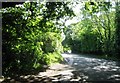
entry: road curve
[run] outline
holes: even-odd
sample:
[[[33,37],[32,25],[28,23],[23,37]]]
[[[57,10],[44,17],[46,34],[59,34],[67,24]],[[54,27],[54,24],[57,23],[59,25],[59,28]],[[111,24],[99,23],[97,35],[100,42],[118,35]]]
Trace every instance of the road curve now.
[[[63,57],[68,64],[76,69],[77,70],[73,73],[77,73],[75,74],[81,77],[84,77],[85,80],[90,81],[110,81],[114,82],[115,81],[120,82],[120,61],[115,61],[103,59],[94,58],[90,57],[87,57],[83,55],[73,54],[62,54]]]

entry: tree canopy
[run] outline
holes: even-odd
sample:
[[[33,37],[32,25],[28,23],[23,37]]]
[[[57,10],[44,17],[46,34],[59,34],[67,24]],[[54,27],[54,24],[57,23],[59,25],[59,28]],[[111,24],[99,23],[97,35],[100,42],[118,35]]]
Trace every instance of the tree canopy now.
[[[26,2],[20,5],[15,5],[15,7],[8,7],[4,8],[1,10],[2,14],[2,35],[3,41],[2,39],[3,45],[2,45],[3,50],[2,54],[3,60],[3,75],[13,75],[16,73],[18,74],[27,72],[32,71],[35,69],[41,69],[44,65],[48,65],[54,62],[58,62],[63,60],[63,59],[60,54],[61,53],[63,48],[61,42],[62,42],[61,33],[61,29],[56,27],[57,22],[60,18],[64,18],[66,16],[70,16],[74,15],[71,9],[70,10],[68,6],[67,8],[67,3],[63,2],[40,2],[42,3],[34,2]]]

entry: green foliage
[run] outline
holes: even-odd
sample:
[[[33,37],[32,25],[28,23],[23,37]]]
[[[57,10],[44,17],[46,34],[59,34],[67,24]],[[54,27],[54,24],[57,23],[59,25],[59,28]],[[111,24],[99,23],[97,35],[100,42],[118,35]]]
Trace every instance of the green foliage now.
[[[68,7],[63,2],[55,3],[56,2],[51,3],[47,2],[47,3],[40,4],[35,2],[25,2],[20,6],[5,8],[1,10],[2,12],[2,19],[3,23],[2,33],[3,38],[2,42],[3,46],[3,53],[2,51],[3,57],[3,75],[7,75],[22,74],[33,71],[34,69],[38,69],[42,68],[43,65],[48,65],[54,62],[61,62],[59,61],[63,60],[61,54],[63,48],[61,43],[62,41],[61,37],[61,33],[59,29],[55,26],[55,23],[53,23],[54,19],[56,19],[58,20],[68,14],[66,14],[69,9],[65,10],[66,11],[61,10],[58,6],[62,7],[63,4],[65,9],[65,7]],[[56,13],[56,15],[51,15],[53,16],[49,15],[54,13]],[[52,11],[53,9],[54,8],[58,11]],[[57,15],[57,12],[59,12],[61,13]],[[61,17],[58,16],[62,15],[61,16]]]
[[[98,3],[96,2],[91,2],[87,1],[89,2],[85,2],[85,9],[89,11],[90,15],[91,14],[94,12],[98,12],[99,11],[98,8]]]
[[[3,33],[3,70],[4,68],[3,74],[6,74],[11,72],[14,73],[18,73],[30,70],[34,69],[34,67],[33,66],[37,64],[41,58],[41,57],[43,53],[42,49],[41,48],[43,42],[42,42],[40,37],[42,34],[40,30],[39,32],[37,28],[34,29],[37,31],[34,31],[33,32],[32,27],[30,31],[30,28],[31,26],[25,26],[25,24],[27,25],[27,21],[25,22],[25,21],[22,17],[24,11],[19,11],[19,7],[17,11],[17,8],[14,9],[13,7],[12,10],[13,11],[8,11],[11,10],[10,8],[5,8],[9,10],[7,11],[9,12],[3,12],[3,31],[2,29]],[[14,72],[13,68],[14,68],[19,71],[18,72]],[[20,19],[21,16],[21,21]]]
[[[85,20],[89,23],[90,20],[86,20],[86,19],[82,21],[77,25],[82,25],[82,27],[78,26],[80,27],[77,27],[73,28],[75,27],[72,28],[73,32],[72,34],[74,35],[72,35],[73,45],[72,46],[73,52],[87,52],[87,53],[91,52],[95,52],[99,50],[98,46],[98,42],[99,40],[98,39],[99,35],[96,30],[96,28],[94,28],[91,26],[89,26],[93,24],[85,25],[85,26],[81,24],[86,22],[85,21]]]
[[[67,51],[71,50],[70,45],[69,47],[67,43],[66,45],[64,45],[63,51],[65,52],[69,52]]]
[[[43,48],[44,46],[44,51],[45,53],[49,53],[50,51],[50,53],[54,52],[61,53],[62,51],[62,45],[61,44],[62,40],[59,33],[51,32],[46,32],[44,35],[44,40],[43,38],[44,44]]]
[[[80,52],[85,53],[100,53],[104,54],[103,53],[107,54],[111,55],[109,54],[114,54],[115,52],[115,29],[116,31],[115,25],[115,21],[114,23],[115,17],[115,10],[111,11],[109,10],[110,6],[108,7],[105,6],[108,6],[103,4],[107,4],[108,3],[102,3],[103,5],[101,6],[100,7],[100,3],[95,2],[91,3],[92,2],[86,2],[85,5],[86,9],[84,10],[83,11],[83,17],[80,22],[75,25],[71,25],[71,27],[69,31],[67,31],[65,32],[70,34],[69,35],[68,37],[67,35],[65,36],[69,38],[66,38],[64,42],[68,42],[67,44],[71,47],[72,51],[73,52],[82,53]],[[95,7],[100,9],[100,11],[97,11],[97,8],[96,11],[93,11],[94,8],[92,7],[96,6],[98,7]],[[107,8],[107,10],[101,9],[103,8],[105,7]],[[108,4],[109,5],[110,5],[110,3]],[[111,9],[112,10],[112,7]]]
[[[115,46],[116,48],[116,54],[120,59],[120,5],[119,7],[120,4],[117,0],[116,4],[116,8],[115,19],[115,28],[116,26],[115,36],[116,42],[115,40],[116,44]]]
[[[55,52],[51,53],[44,54],[44,58],[42,59],[46,62],[45,63],[49,65],[53,63],[56,63],[63,60],[63,59],[59,53]]]

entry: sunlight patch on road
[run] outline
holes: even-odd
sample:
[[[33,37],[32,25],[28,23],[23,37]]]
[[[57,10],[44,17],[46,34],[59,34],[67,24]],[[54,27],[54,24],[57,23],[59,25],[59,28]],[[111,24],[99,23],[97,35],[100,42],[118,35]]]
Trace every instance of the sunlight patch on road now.
[[[114,62],[102,62],[104,63],[100,63],[100,65],[96,66],[93,68],[94,70],[103,71],[118,71],[116,70],[120,69],[120,67],[116,66],[116,63]]]
[[[119,80],[120,82],[120,75],[116,74],[117,75],[112,75],[107,79],[112,79],[110,80],[114,79],[118,81]]]
[[[74,74],[70,72],[74,71],[72,70],[66,70],[59,73],[59,74],[72,76]]]
[[[95,66],[93,69],[100,71],[104,70],[105,71],[106,71],[110,68],[106,66]]]
[[[0,76],[0,81],[1,83],[4,79],[4,77],[2,76]]]
[[[49,68],[49,69],[44,72],[41,72],[37,75],[45,76],[49,76],[62,75],[68,74],[71,75],[72,73],[71,72],[75,69],[69,66],[70,65],[60,64],[52,64]]]

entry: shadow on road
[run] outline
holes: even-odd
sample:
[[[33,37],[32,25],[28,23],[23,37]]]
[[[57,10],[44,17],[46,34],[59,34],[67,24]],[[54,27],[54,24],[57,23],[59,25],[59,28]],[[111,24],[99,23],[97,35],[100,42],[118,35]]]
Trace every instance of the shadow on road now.
[[[84,81],[84,79],[83,79],[77,75],[75,70],[73,70],[75,69],[69,66],[70,65],[62,64],[55,64],[53,65],[49,68],[49,69],[44,72],[39,72],[38,74],[34,75],[25,75],[10,77],[5,78],[3,82],[2,80],[2,83],[74,83],[72,82],[79,83],[80,81]]]
[[[112,83],[116,82],[114,83],[118,82],[120,83],[120,62],[118,61],[109,60],[103,59],[101,57],[101,59],[94,57],[88,57],[83,55],[77,54],[63,54],[62,56],[64,57],[66,61],[71,67],[75,68],[75,70],[77,71],[73,72],[75,76],[81,77],[84,80],[88,82],[95,82],[95,81],[99,82],[103,81],[104,83],[104,81],[109,82],[114,82]]]
[[[64,56],[63,54],[64,60],[62,63],[63,64],[54,64],[50,66],[47,70],[43,72],[39,72],[38,74],[32,75],[24,75],[12,77],[5,78],[5,80],[1,83],[102,83],[120,83],[120,67],[119,62],[111,61],[103,59],[92,58],[88,57],[80,56],[72,54],[65,54]]]

